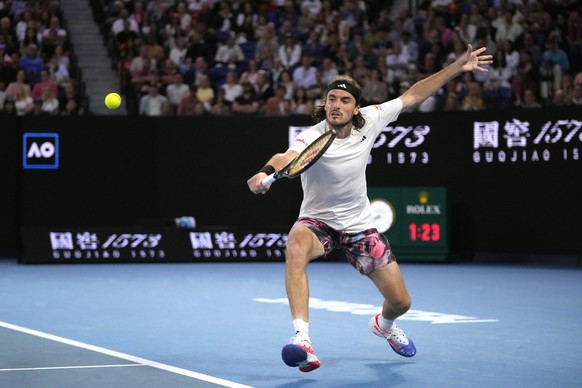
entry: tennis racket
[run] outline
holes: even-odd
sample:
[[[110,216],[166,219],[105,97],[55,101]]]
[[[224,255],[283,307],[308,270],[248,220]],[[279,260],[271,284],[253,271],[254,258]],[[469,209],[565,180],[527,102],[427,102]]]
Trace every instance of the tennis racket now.
[[[285,178],[291,179],[298,176],[314,164],[325,152],[329,147],[336,136],[336,131],[332,129],[323,134],[309,145],[292,161],[278,172],[271,174],[264,178],[262,184],[266,186],[271,184],[278,179]]]

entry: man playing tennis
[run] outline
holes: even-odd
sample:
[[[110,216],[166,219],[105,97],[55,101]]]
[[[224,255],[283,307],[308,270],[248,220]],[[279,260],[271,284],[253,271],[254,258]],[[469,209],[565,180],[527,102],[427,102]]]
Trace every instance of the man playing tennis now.
[[[369,325],[373,333],[386,339],[393,350],[404,357],[413,357],[416,352],[415,345],[395,323],[395,319],[407,312],[411,305],[411,300],[394,255],[386,238],[373,228],[365,174],[368,158],[376,138],[387,125],[397,119],[400,113],[418,105],[450,80],[467,71],[488,71],[480,66],[492,63],[492,55],[481,55],[486,49],[480,48],[474,52],[469,44],[466,54],[442,70],[416,83],[399,97],[381,104],[360,108],[359,102],[363,88],[350,76],[338,76],[328,84],[324,105],[317,107],[313,117],[320,122],[300,133],[286,152],[275,154],[261,170],[246,182],[253,193],[266,193],[271,186],[262,183],[266,176],[283,168],[313,141],[326,131],[333,129],[338,133],[331,145],[314,165],[302,174],[301,181],[304,194],[298,218],[289,233],[286,251],[286,289],[295,331],[295,335],[282,351],[283,362],[306,373],[322,365],[316,356],[309,337],[308,311],[309,307],[309,288],[306,270],[308,263],[331,252],[335,248],[341,249],[350,263],[362,274],[368,276],[377,287],[384,299],[382,313],[371,318]]]

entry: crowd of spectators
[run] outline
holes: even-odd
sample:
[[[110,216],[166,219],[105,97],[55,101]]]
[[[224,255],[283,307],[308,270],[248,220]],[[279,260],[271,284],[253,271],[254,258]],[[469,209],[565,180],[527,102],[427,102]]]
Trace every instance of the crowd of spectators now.
[[[418,108],[422,111],[452,111],[582,104],[582,3],[574,0],[439,0],[418,2],[413,13],[403,8],[392,18],[391,1],[329,0],[264,0],[260,1],[170,0],[93,0],[96,20],[101,24],[130,113],[144,115],[279,115],[310,114],[313,107],[321,102],[326,83],[337,74],[350,74],[363,85],[362,105],[382,102],[399,95],[413,83],[434,73],[465,53],[468,42],[475,48],[485,46],[496,60],[487,73],[469,73],[452,81]]]
[[[87,109],[82,90],[80,78],[75,59],[71,54],[70,38],[67,30],[64,26],[62,12],[58,1],[50,0],[0,0],[0,113],[22,116],[27,115],[83,115]]]
[[[485,46],[495,59],[487,73],[468,73],[452,81],[419,107],[419,111],[444,111],[573,105],[582,105],[582,2],[574,0],[447,0],[417,1],[412,12],[403,7],[393,18],[392,1],[362,0],[89,0],[109,51],[129,113],[151,116],[166,115],[281,115],[310,114],[313,107],[320,103],[328,81],[337,74],[350,74],[363,85],[362,105],[382,102],[399,95],[415,82],[436,72],[464,53],[469,42],[474,48]],[[68,33],[56,0],[0,0],[0,109],[18,114],[83,114],[81,84],[75,80]]]

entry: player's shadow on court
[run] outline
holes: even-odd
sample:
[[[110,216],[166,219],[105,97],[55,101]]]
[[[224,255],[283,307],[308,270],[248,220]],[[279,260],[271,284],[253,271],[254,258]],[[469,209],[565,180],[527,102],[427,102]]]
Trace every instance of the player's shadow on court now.
[[[373,370],[376,374],[378,379],[376,380],[380,383],[384,383],[389,381],[391,386],[399,385],[397,384],[401,383],[405,383],[406,379],[400,374],[395,370],[402,366],[411,365],[411,362],[401,361],[397,361],[393,362],[383,362],[364,364],[369,368]]]
[[[275,388],[300,388],[306,386],[310,386],[308,385],[320,382],[316,379],[308,378],[303,378],[305,379],[296,380],[292,382],[276,385]]]

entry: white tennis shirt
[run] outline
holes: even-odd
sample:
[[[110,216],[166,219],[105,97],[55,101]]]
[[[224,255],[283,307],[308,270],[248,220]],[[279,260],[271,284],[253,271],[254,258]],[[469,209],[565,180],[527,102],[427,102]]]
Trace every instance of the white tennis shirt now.
[[[355,233],[371,228],[372,219],[369,200],[367,196],[366,169],[370,153],[374,143],[383,128],[397,119],[402,109],[402,101],[400,97],[381,104],[364,107],[359,110],[365,119],[366,123],[359,131],[353,128],[349,137],[342,139],[335,138],[332,144],[318,161],[301,175],[301,182],[304,195],[300,210],[299,217],[307,217],[316,219],[324,222],[335,229]],[[326,119],[298,134],[296,138],[289,148],[299,152],[316,139],[328,129]]]

